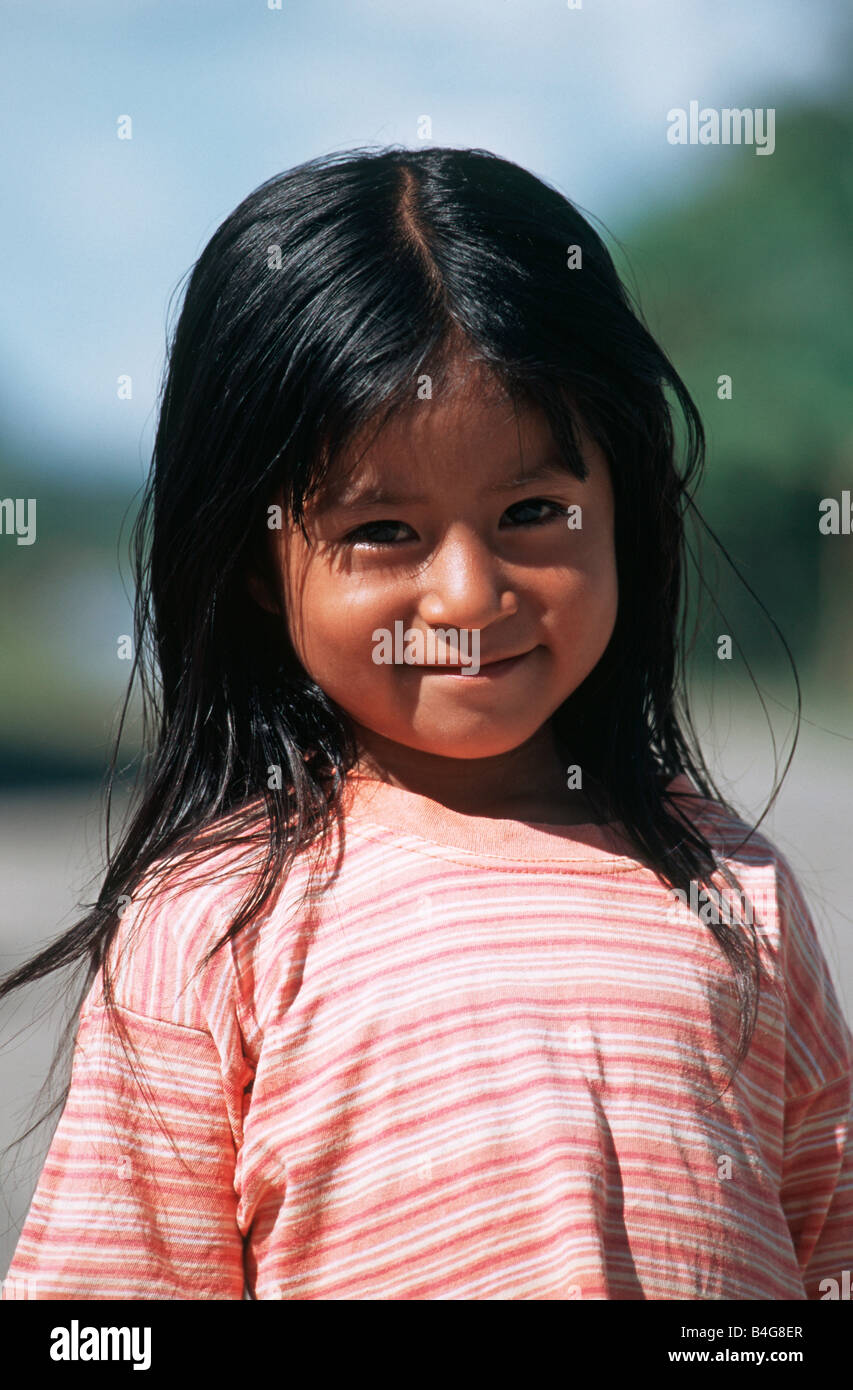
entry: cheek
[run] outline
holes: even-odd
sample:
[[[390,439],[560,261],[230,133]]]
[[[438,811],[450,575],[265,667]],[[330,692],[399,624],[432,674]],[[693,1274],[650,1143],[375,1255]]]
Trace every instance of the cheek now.
[[[585,665],[594,664],[604,652],[614,629],[618,607],[618,581],[615,555],[612,544],[605,544],[590,551],[584,563],[570,571],[568,577],[563,573],[551,607],[555,635],[568,663]]]
[[[615,611],[618,601],[618,577],[612,517],[607,522],[603,520],[590,537],[590,543],[582,558],[582,571],[585,588],[593,602],[604,613],[611,613],[615,622]]]
[[[381,627],[393,630],[393,622],[408,611],[403,598],[396,598],[392,586],[385,586],[380,591],[363,576],[329,574],[318,565],[316,572],[308,574],[301,595],[294,595],[299,607],[299,617],[291,623],[291,631],[303,664],[321,685],[324,679],[337,685],[342,678],[359,682],[362,678],[375,680],[377,668],[372,659],[374,629]]]
[[[594,584],[600,599],[601,606],[608,618],[611,632],[615,622],[618,605],[618,573],[615,552],[611,538],[608,544],[601,553],[601,562],[594,577]]]
[[[596,619],[602,652],[606,646],[615,626],[619,600],[618,589],[618,576],[615,555],[611,544],[602,555],[601,563],[597,568],[592,581],[593,602],[596,612]]]

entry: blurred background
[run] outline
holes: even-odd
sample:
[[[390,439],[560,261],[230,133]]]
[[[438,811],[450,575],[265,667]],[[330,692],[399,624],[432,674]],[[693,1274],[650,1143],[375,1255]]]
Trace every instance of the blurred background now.
[[[0,98],[4,127],[0,350],[0,499],[36,499],[36,542],[21,545],[7,519],[0,540],[0,973],[6,973],[67,926],[96,895],[103,864],[103,780],[130,669],[120,639],[132,631],[128,540],[152,446],[168,316],[177,312],[181,281],[221,221],[259,182],[307,157],[360,144],[481,146],[518,162],[556,186],[594,220],[645,317],[694,395],[708,430],[708,468],[697,501],[756,596],[749,595],[710,540],[701,543],[708,588],[690,663],[688,688],[707,758],[723,789],[752,820],[761,814],[792,744],[796,691],[782,641],[760,606],[765,604],[794,655],[802,684],[804,721],[791,770],[762,828],[789,858],[805,891],[844,1008],[853,1022],[853,845],[853,535],[820,533],[820,501],[853,491],[853,103],[853,21],[847,3],[719,0],[583,0],[579,9],[555,0],[432,0],[426,8],[391,0],[204,0],[80,0],[59,14],[20,0],[3,0]],[[0,1008],[0,1146],[19,1134],[54,1092],[39,1094],[66,1011],[61,975]],[[775,109],[775,151],[762,157],[753,146],[669,144],[669,110],[699,106]],[[0,1275],[5,1273],[50,1137],[51,1125],[0,1163]],[[139,733],[133,704],[120,763],[132,767]],[[732,660],[717,659],[719,635],[734,638]],[[732,377],[731,399],[719,399],[720,376]],[[117,797],[112,830],[120,828],[123,800]]]

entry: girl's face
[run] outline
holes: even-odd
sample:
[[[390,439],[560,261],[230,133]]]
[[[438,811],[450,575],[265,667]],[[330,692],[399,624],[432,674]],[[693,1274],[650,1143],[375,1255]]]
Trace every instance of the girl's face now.
[[[496,759],[532,739],[597,664],[611,638],[617,611],[617,579],[613,532],[613,499],[607,460],[587,435],[581,439],[590,474],[583,483],[556,466],[554,438],[542,411],[516,412],[477,372],[471,386],[446,398],[420,402],[385,427],[347,479],[326,480],[326,494],[305,507],[309,546],[296,526],[272,532],[292,643],[307,673],[352,718],[363,746],[422,753],[443,759]],[[385,653],[393,651],[394,624],[401,624],[418,663],[427,661],[426,634],[449,628],[460,633],[455,667],[375,661],[379,629],[391,636]],[[459,654],[476,652],[474,632],[479,634],[479,675],[461,673]]]

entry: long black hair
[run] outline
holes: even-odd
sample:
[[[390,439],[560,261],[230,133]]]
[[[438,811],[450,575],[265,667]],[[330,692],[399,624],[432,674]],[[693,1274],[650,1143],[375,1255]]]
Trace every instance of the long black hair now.
[[[702,419],[678,374],[643,322],[599,234],[563,194],[517,164],[480,149],[355,149],[310,160],[261,184],[223,221],[193,268],[167,357],[152,466],[133,533],[135,659],[106,787],[107,824],[125,718],[136,678],[143,694],[143,757],[135,807],[108,862],[99,898],[73,927],[0,983],[0,997],[63,966],[86,966],[85,992],[102,966],[107,1006],[112,1004],[109,949],[128,901],[153,866],[202,861],[214,848],[240,844],[261,854],[237,911],[200,968],[261,910],[297,855],[311,844],[325,845],[358,751],[349,718],[306,673],[293,652],[285,618],[263,610],[249,594],[246,574],[266,563],[270,499],[281,494],[291,521],[304,526],[304,506],[363,428],[410,406],[425,373],[439,394],[463,344],[516,402],[544,409],[569,472],[586,477],[577,434],[581,422],[606,454],[613,484],[619,603],[613,638],[593,671],[552,717],[557,746],[583,767],[584,789],[601,819],[623,822],[639,859],[686,896],[694,880],[714,899],[716,873],[739,895],[738,880],[666,786],[679,773],[735,814],[712,781],[693,730],[684,682],[687,626],[685,522],[704,463]],[[733,970],[740,1020],[735,1070],[747,1052],[757,1016],[761,969],[753,918],[721,912],[710,927]],[[676,405],[686,429],[676,442]]]

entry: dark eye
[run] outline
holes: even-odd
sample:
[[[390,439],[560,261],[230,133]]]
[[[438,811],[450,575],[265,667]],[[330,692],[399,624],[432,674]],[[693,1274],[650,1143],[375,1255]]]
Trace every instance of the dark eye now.
[[[532,526],[541,525],[557,517],[565,517],[567,509],[565,505],[539,498],[533,498],[522,501],[507,509],[506,515],[515,514],[516,519],[514,524]],[[518,515],[526,510],[535,512],[540,511],[539,515],[530,516]]]
[[[412,530],[404,523],[392,520],[379,520],[364,524],[347,534],[344,539],[347,544],[363,543],[376,546],[397,544],[403,538],[390,536],[387,533],[401,528]]]

